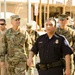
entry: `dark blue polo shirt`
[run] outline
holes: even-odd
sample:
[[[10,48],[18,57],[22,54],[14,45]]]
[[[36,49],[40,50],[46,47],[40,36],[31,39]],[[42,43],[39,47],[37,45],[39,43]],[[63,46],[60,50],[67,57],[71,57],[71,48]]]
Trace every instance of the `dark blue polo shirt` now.
[[[39,52],[40,60],[40,62],[45,63],[56,61],[63,57],[64,56],[68,54],[72,54],[72,51],[70,47],[64,37],[60,35],[55,34],[50,40],[48,36],[46,35],[48,34],[43,34],[45,35],[40,36],[35,43],[31,50],[36,54]]]
[[[48,35],[47,34],[45,34],[39,37],[35,43],[32,48],[31,51],[33,51],[34,52],[34,54],[38,54],[39,53],[40,61],[41,63],[50,63],[50,62],[54,62],[59,60],[64,57],[63,56],[67,55],[67,54],[72,54],[73,53],[68,43],[66,40],[62,35],[54,34],[52,38],[49,39]],[[44,74],[40,74],[40,75],[49,75],[49,74],[54,75],[54,74],[56,75],[63,75],[61,74],[63,72],[61,71],[61,73],[57,73],[57,74],[54,73],[54,74],[52,74],[53,72],[52,71],[49,74],[46,73],[46,74],[43,72]],[[57,69],[56,70],[57,71]],[[62,69],[61,69],[62,70]],[[52,72],[52,73],[51,73]]]

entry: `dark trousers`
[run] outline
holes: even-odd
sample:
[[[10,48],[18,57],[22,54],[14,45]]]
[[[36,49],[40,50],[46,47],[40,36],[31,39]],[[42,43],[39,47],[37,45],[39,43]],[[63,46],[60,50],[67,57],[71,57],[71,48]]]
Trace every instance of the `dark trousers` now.
[[[38,71],[39,75],[63,75],[63,71],[62,67],[54,67],[56,68],[51,68],[47,70],[40,70]]]

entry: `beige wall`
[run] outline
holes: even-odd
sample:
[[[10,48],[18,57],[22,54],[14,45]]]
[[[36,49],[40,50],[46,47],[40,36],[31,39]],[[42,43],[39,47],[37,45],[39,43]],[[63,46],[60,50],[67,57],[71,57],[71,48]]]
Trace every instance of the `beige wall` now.
[[[23,3],[25,2],[19,3],[21,2],[16,3],[12,2],[7,2],[6,6],[7,4],[7,10],[6,8],[7,12],[12,12],[12,13],[20,15],[21,18],[27,18],[28,16],[27,17],[28,13],[28,9],[27,11],[28,7],[27,2]],[[59,8],[56,10],[57,5],[53,5],[55,6],[51,6],[50,11],[50,12],[54,12],[59,11],[60,12]],[[31,18],[33,21],[33,15],[34,17],[33,13],[34,13],[33,7],[34,9],[34,4],[32,4],[31,11]],[[4,6],[2,2],[1,10],[3,13],[4,10]],[[75,13],[75,6],[74,8],[73,6],[71,11],[74,13]],[[70,11],[70,8],[68,7],[66,7],[65,11]],[[63,7],[62,5],[61,7]]]
[[[16,3],[18,4],[12,3],[7,3],[6,7],[7,5],[6,10],[8,12],[12,12],[12,13],[20,15],[21,18],[27,18],[27,11],[28,13],[27,8],[27,3]],[[2,2],[1,10],[3,13],[4,10],[4,6]]]

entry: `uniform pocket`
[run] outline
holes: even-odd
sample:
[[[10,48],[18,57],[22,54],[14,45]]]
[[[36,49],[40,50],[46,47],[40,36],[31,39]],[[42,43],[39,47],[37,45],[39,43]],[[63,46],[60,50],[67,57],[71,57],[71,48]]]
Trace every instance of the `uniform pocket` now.
[[[62,50],[60,49],[60,45],[59,44],[55,44],[54,47],[54,51],[56,55],[60,58],[62,55]]]
[[[59,44],[55,44],[54,47],[54,49],[60,49],[60,45]]]

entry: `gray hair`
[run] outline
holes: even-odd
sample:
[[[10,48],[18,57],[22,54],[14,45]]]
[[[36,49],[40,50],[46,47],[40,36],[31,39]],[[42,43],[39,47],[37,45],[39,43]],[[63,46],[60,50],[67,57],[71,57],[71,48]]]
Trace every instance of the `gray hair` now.
[[[49,18],[45,21],[45,25],[47,21],[53,21],[55,24],[56,27],[56,20],[53,18]]]

